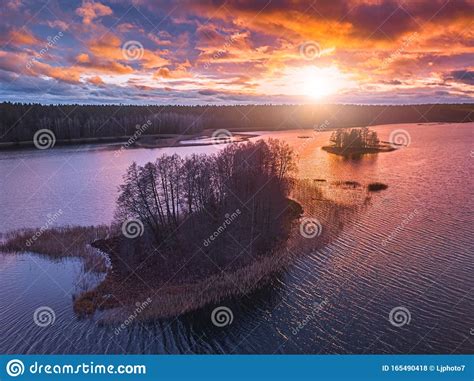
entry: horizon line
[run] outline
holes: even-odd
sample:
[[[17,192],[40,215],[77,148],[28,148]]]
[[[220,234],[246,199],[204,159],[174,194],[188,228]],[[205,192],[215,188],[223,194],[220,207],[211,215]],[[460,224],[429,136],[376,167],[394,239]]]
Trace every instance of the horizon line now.
[[[0,104],[29,105],[52,106],[122,106],[147,107],[151,106],[172,107],[223,107],[262,106],[326,106],[385,106],[389,107],[398,106],[413,106],[446,105],[474,105],[474,102],[434,103],[429,102],[423,103],[347,103],[343,102],[337,103],[246,103],[224,104],[217,103],[199,104],[160,104],[146,103],[142,104],[124,103],[79,103],[52,103],[30,102],[25,102],[6,100],[2,100]]]

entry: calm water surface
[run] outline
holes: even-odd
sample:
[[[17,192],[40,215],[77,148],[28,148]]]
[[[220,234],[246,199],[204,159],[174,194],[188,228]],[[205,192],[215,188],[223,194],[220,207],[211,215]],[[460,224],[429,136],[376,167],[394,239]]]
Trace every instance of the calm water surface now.
[[[456,125],[443,124],[382,126],[376,127],[380,137],[386,140],[393,129],[402,128],[409,132],[411,139],[409,147],[394,152],[368,156],[358,160],[348,160],[325,153],[320,147],[327,143],[330,132],[286,131],[261,134],[287,140],[299,154],[300,178],[327,180],[320,183],[326,199],[336,199],[333,182],[351,180],[365,184],[378,180],[389,185],[388,189],[371,197],[360,209],[355,219],[342,225],[341,230],[327,246],[317,250],[307,242],[295,263],[266,289],[237,302],[229,302],[234,314],[233,325],[218,329],[212,326],[207,310],[177,319],[135,326],[116,334],[113,327],[101,324],[99,315],[93,319],[79,320],[72,312],[72,297],[101,280],[83,274],[80,261],[71,259],[54,262],[34,254],[0,254],[0,353],[474,353],[474,336],[469,333],[474,327],[474,248],[472,233],[474,216],[472,168],[473,123]],[[116,146],[55,148],[47,151],[28,150],[0,152],[0,233],[24,227],[39,227],[47,223],[48,214],[64,211],[55,224],[91,225],[110,222],[113,216],[117,187],[126,168],[133,161],[143,164],[163,153],[177,152],[181,154],[215,152],[221,148],[212,146],[126,150],[117,155]],[[40,329],[33,322],[33,311],[42,305],[54,308],[56,319],[54,325]],[[411,315],[410,323],[401,327],[390,325],[389,314],[394,307],[406,307]],[[366,193],[361,187],[353,191],[355,195]],[[295,234],[293,241],[304,239]]]

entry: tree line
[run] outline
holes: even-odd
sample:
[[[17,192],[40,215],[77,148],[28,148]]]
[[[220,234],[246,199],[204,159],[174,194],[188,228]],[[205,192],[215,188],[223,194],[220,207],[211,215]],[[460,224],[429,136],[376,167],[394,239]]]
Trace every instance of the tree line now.
[[[0,106],[0,142],[9,142],[32,141],[35,132],[41,129],[52,130],[58,141],[66,141],[71,139],[124,137],[133,135],[137,125],[142,125],[150,119],[151,124],[144,134],[193,134],[206,129],[228,129],[253,130],[258,129],[271,130],[301,128],[316,128],[322,125],[326,128],[368,126],[377,124],[439,122],[463,122],[472,121],[474,104],[403,105],[392,106],[374,105],[249,105],[219,106],[207,105],[203,106],[113,105],[49,105],[3,102]]]

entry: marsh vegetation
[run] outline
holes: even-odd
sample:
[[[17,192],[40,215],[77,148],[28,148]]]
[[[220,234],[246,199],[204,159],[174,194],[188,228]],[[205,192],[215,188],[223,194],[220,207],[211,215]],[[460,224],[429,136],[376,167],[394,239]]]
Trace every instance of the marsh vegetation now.
[[[161,290],[158,303],[155,296],[152,303],[158,316],[171,316],[232,295],[242,294],[257,286],[275,270],[280,268],[280,260],[273,255],[279,245],[288,238],[293,221],[303,212],[298,203],[288,198],[294,185],[295,155],[288,145],[275,139],[230,145],[215,155],[193,155],[183,158],[177,155],[164,155],[142,166],[132,163],[124,176],[124,183],[120,186],[112,237],[94,242],[94,246],[109,254],[113,270],[99,287],[83,295],[75,304],[77,310],[92,311],[92,306],[99,308],[110,307],[110,298],[104,299],[104,295],[113,295],[123,303],[139,300],[152,290]],[[133,223],[139,234],[132,237],[126,231]]]
[[[373,192],[384,190],[388,188],[388,185],[380,182],[375,182],[368,184],[367,189],[368,187],[368,191]]]
[[[0,243],[0,251],[17,253],[32,252],[60,261],[63,257],[74,257],[82,259],[85,272],[86,271],[101,273],[107,271],[107,265],[105,256],[92,247],[91,243],[97,240],[105,238],[110,234],[110,228],[106,226],[67,226],[63,227],[53,227],[46,229],[23,229],[10,232],[4,234],[2,243]]]

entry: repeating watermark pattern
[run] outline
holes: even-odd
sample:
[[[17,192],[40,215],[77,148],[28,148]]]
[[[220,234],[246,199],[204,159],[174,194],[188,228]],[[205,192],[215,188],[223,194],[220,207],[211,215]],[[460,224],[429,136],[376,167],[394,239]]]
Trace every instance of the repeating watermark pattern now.
[[[232,140],[232,134],[229,130],[223,129],[217,129],[219,130],[215,130],[212,134],[212,143],[215,145],[230,143]]]
[[[58,42],[63,36],[64,35],[62,32],[58,32],[54,37],[49,36],[47,37],[47,41],[48,41],[44,47],[37,53],[36,52],[35,56],[27,61],[26,66],[26,67],[29,71],[37,61],[41,59],[44,55],[48,53],[48,51],[56,46]]]
[[[411,142],[411,137],[407,130],[401,129],[396,129],[391,132],[389,138],[389,142],[392,147],[396,149],[396,148],[400,148],[402,146],[407,147],[409,146]]]
[[[143,125],[136,125],[136,130],[134,133],[120,149],[114,153],[114,156],[117,157],[125,150],[127,149],[137,141],[141,136],[152,124],[151,120],[147,120]]]
[[[17,377],[23,375],[25,370],[25,367],[22,361],[17,359],[11,359],[6,365],[6,370],[7,374],[11,377]]]
[[[42,150],[48,149],[54,147],[54,146],[56,142],[56,137],[52,130],[46,129],[41,129],[37,131],[36,132],[33,137],[33,142],[36,148]]]
[[[399,58],[404,52],[418,37],[418,32],[415,32],[402,41],[403,42],[400,47],[387,58],[383,60],[382,64],[381,65],[381,69],[385,69],[386,68],[392,63]]]
[[[330,121],[326,119],[321,123],[318,125],[317,123],[314,127],[313,125],[313,133],[316,133],[321,132],[328,129],[330,125]]]
[[[213,324],[217,327],[224,327],[229,325],[232,324],[234,318],[233,313],[231,309],[225,306],[219,306],[214,309],[211,314],[211,320]]]
[[[310,217],[306,217],[301,220],[300,227],[300,234],[305,238],[314,238],[320,236],[322,232],[322,225],[321,223],[318,219]]]
[[[62,209],[59,209],[56,213],[52,214],[48,214],[46,223],[37,230],[33,236],[26,241],[26,246],[29,247],[41,236],[44,232],[51,227],[63,213]]]
[[[220,49],[211,56],[211,58],[206,61],[204,65],[204,69],[208,69],[213,62],[219,59],[228,53],[229,48],[234,44],[236,40],[237,39],[232,36],[230,36],[225,39],[225,42],[222,49]]]
[[[227,228],[241,213],[240,209],[236,209],[232,214],[226,213],[225,215],[225,219],[223,223],[208,237],[210,238],[205,239],[203,243],[204,246],[207,247],[222,233],[227,229]]]
[[[144,53],[144,48],[142,44],[138,41],[134,40],[130,40],[125,42],[122,46],[122,54],[125,59],[132,61],[140,60],[143,57]]]
[[[133,239],[143,235],[144,231],[144,226],[142,222],[142,221],[137,218],[132,218],[125,220],[122,224],[121,229],[122,233],[125,237]]]
[[[414,217],[418,215],[419,211],[416,207],[414,210],[405,216],[405,217],[399,225],[389,234],[387,238],[382,240],[381,243],[382,246],[386,247],[388,243],[389,243],[395,239],[401,231],[403,231],[406,226],[412,221]]]
[[[389,321],[393,326],[397,327],[401,327],[405,325],[410,324],[411,320],[411,314],[409,310],[405,307],[399,306],[392,309],[389,314]]]
[[[54,324],[56,319],[56,317],[55,313],[53,309],[47,306],[41,306],[35,310],[33,316],[33,320],[36,325],[40,327],[46,327]]]
[[[151,298],[147,298],[144,302],[136,302],[135,307],[136,305],[136,307],[133,313],[118,327],[114,330],[115,335],[119,335],[121,331],[126,329],[149,305],[152,301],[152,299]]]
[[[313,303],[313,309],[311,313],[307,315],[306,316],[302,321],[297,323],[296,327],[292,327],[291,331],[293,335],[297,335],[309,322],[315,318],[317,314],[321,311],[328,302],[328,298],[325,298],[322,302],[318,303],[317,302]]]
[[[313,60],[320,57],[321,53],[321,49],[320,44],[314,41],[307,41],[302,44],[301,44],[299,48],[300,54],[304,59],[309,60]]]

